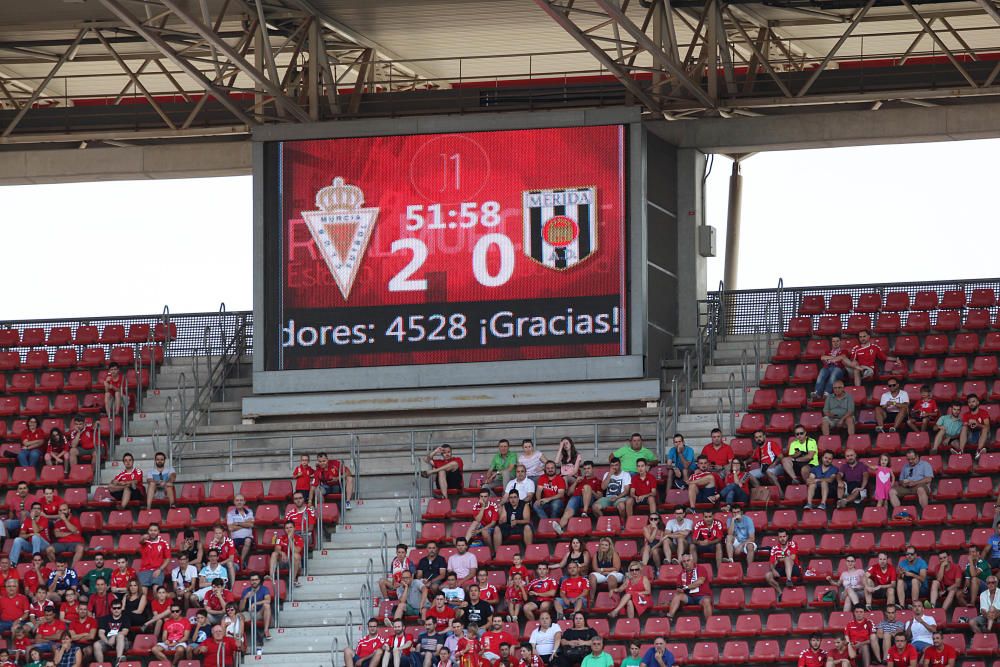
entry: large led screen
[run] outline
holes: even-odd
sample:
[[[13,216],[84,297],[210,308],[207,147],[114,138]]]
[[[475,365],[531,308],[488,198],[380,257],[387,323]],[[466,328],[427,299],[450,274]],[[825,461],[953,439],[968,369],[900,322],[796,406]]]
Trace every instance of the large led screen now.
[[[277,226],[279,287],[268,290],[277,297],[274,369],[361,367],[626,355],[626,255],[625,127],[605,126],[331,139],[281,142],[272,153],[278,201],[266,223]]]

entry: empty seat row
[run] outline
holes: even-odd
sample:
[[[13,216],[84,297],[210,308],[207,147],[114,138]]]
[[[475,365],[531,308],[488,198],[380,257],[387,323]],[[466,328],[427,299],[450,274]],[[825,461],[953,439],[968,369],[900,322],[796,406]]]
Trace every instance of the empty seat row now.
[[[103,347],[87,347],[79,355],[76,348],[61,348],[52,353],[44,349],[29,350],[23,358],[17,351],[0,351],[0,371],[59,369],[88,368],[102,367],[112,362],[124,367],[134,365],[136,358],[135,348],[128,346],[118,346],[111,349],[108,355]],[[159,345],[144,345],[139,347],[139,357],[144,366],[163,363],[164,356],[163,347]]]
[[[47,330],[41,327],[29,327],[21,331],[13,328],[0,330],[0,347],[28,347],[82,345],[93,345],[97,344],[112,345],[127,343],[136,344],[151,342],[163,343],[177,338],[177,328],[175,323],[166,324],[159,322],[154,325],[139,323],[129,325],[127,332],[124,325],[107,324],[101,329],[93,325],[79,325],[75,330],[69,326],[60,326],[52,327]]]
[[[878,334],[941,332],[955,332],[960,330],[973,331],[1000,329],[1000,313],[994,319],[986,308],[967,311],[964,317],[957,311],[938,311],[933,323],[929,313],[917,311],[909,313],[904,322],[898,313],[880,313],[874,322],[869,315],[849,315],[844,323],[840,315],[820,315],[814,325],[812,316],[799,316],[791,318],[784,336],[792,338],[839,335],[843,333],[854,335],[864,330],[873,331]]]
[[[799,310],[799,315],[844,314],[853,312],[862,313],[914,311],[928,311],[937,309],[988,308],[997,304],[995,291],[991,288],[974,288],[967,297],[965,290],[946,290],[940,297],[936,291],[930,290],[917,291],[911,303],[910,295],[906,292],[896,291],[887,293],[883,301],[882,295],[876,292],[865,293],[858,296],[856,304],[851,294],[835,294],[830,296],[829,301],[822,295],[803,295]]]

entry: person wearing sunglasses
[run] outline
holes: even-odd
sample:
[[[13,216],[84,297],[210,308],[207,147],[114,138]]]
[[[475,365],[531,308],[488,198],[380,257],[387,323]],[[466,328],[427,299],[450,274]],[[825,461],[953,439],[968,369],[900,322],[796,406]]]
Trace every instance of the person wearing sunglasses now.
[[[926,561],[917,555],[915,548],[911,546],[906,549],[904,557],[899,560],[897,567],[897,601],[901,607],[905,605],[908,593],[911,602],[925,598],[929,595],[930,585],[928,577],[928,565]]]
[[[909,413],[910,399],[907,393],[900,388],[899,380],[891,379],[887,383],[887,390],[880,396],[879,405],[875,408],[876,426],[876,432],[896,432],[902,428]]]
[[[792,484],[805,483],[813,467],[819,464],[818,445],[816,439],[809,437],[802,424],[796,424],[793,430],[794,437],[789,441],[788,454],[782,458],[781,465]]]
[[[859,605],[864,594],[864,570],[858,566],[856,556],[848,555],[844,560],[844,568],[836,580],[831,576],[826,577],[829,583],[842,588],[843,612],[850,612],[855,606]]]
[[[150,650],[157,661],[168,661],[168,654],[172,654],[172,661],[175,665],[186,657],[187,651],[187,641],[190,630],[190,623],[183,615],[181,605],[171,605],[169,617],[163,622],[161,640]]]

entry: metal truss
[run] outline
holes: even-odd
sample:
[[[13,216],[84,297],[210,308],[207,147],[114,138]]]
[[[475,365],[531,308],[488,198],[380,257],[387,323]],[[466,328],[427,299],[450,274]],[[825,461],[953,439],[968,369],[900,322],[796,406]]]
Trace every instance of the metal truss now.
[[[96,129],[83,135],[135,138],[184,137],[247,132],[252,126],[267,122],[307,122],[357,112],[363,93],[449,87],[447,82],[432,81],[419,64],[403,64],[397,55],[313,7],[308,0],[200,0],[196,3],[176,0],[94,0],[114,16],[114,21],[88,22],[57,39],[0,41],[0,145],[73,139],[77,131],[41,135],[32,121],[56,107],[89,107],[80,123],[90,123]],[[101,131],[102,127],[127,127],[130,131]]]
[[[887,7],[872,0],[861,0],[851,9],[821,10],[802,3],[756,3],[703,0],[533,0],[537,5],[595,58],[603,69],[617,79],[630,96],[653,113],[675,118],[696,115],[759,115],[785,107],[840,104],[867,105],[874,110],[889,102],[929,106],[947,98],[1000,96],[1000,14],[993,0],[916,5],[909,0]]]

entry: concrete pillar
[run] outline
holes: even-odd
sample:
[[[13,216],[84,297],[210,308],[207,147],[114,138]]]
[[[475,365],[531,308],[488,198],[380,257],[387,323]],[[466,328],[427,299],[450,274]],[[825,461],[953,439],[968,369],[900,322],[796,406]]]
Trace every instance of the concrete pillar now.
[[[679,337],[694,337],[697,333],[697,300],[705,298],[707,291],[707,258],[701,256],[698,244],[698,226],[702,224],[705,216],[703,192],[706,158],[699,150],[683,149],[677,152],[678,204],[677,232]]]

